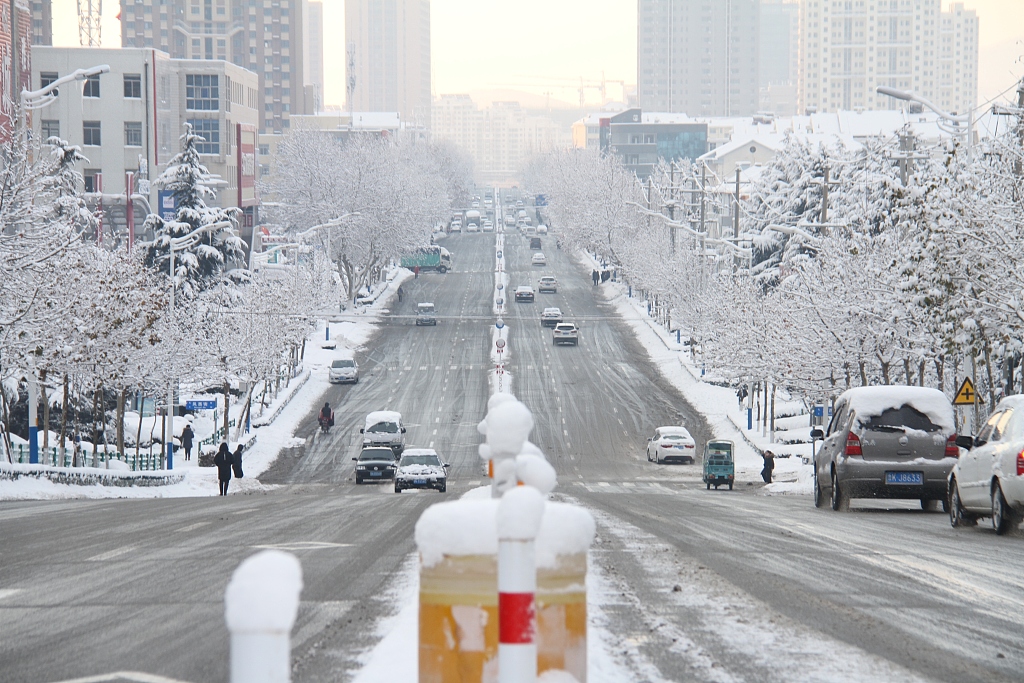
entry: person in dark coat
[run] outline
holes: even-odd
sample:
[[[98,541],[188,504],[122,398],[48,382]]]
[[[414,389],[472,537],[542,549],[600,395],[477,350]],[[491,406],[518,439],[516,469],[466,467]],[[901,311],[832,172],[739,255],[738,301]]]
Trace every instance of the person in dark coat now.
[[[600,274],[598,270],[594,269],[592,272],[592,277],[593,283],[595,286],[599,284]]]
[[[766,484],[772,483],[772,475],[774,467],[774,460],[775,456],[773,452],[769,450],[765,450],[762,455],[764,466],[761,472],[761,476]]]
[[[184,428],[180,440],[181,446],[185,454],[185,461],[189,461],[191,458],[191,451],[195,435],[190,425],[187,424]]]
[[[228,487],[232,474],[233,457],[227,443],[222,442],[218,452],[215,457],[214,462],[218,469],[218,475],[220,486],[220,496],[226,496],[228,491]]]
[[[232,455],[232,469],[234,477],[240,479],[244,477],[242,466],[243,445],[239,444]]]

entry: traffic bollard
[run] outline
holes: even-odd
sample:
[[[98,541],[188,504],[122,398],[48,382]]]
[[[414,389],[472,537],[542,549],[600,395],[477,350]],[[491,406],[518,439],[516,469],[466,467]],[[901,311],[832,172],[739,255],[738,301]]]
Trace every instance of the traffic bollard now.
[[[537,574],[534,543],[542,520],[545,502],[541,493],[531,487],[519,487],[506,493],[499,504],[497,517],[498,545],[498,565],[497,569],[499,634],[499,668],[498,683],[535,683],[537,675],[536,616],[535,594],[537,587]]]
[[[302,585],[301,565],[293,554],[275,550],[265,550],[248,558],[235,570],[225,595],[225,618],[231,634],[230,657],[230,683],[290,683],[291,657],[290,633],[296,617]]]

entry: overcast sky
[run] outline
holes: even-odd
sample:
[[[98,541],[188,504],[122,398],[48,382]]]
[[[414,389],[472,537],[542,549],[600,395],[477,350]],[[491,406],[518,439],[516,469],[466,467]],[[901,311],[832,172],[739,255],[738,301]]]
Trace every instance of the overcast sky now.
[[[636,82],[636,0],[517,0],[508,3],[491,0],[431,0],[433,91],[438,94],[500,89],[526,91],[540,96],[550,91],[552,99],[577,103],[581,77],[594,86],[603,78]],[[966,8],[978,10],[981,25],[980,102],[985,102],[1013,84],[1024,72],[1019,56],[1024,54],[1024,0],[962,0]],[[325,0],[325,62],[327,103],[340,104],[344,101],[344,0]],[[77,45],[76,0],[53,0],[55,45]],[[108,47],[119,47],[118,2],[109,0],[104,5],[103,43]],[[589,106],[599,104],[599,90],[589,87],[584,91]],[[619,84],[607,83],[608,96],[618,99],[621,92]]]

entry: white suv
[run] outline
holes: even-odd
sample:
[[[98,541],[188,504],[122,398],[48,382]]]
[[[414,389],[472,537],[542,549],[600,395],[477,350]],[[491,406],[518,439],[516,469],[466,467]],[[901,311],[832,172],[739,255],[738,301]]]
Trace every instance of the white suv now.
[[[568,344],[578,346],[579,336],[578,329],[574,323],[557,323],[553,330],[553,345]]]

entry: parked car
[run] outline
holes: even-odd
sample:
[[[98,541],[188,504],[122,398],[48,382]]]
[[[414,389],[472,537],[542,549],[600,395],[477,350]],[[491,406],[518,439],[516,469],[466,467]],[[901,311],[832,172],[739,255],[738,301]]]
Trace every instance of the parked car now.
[[[355,481],[357,485],[362,484],[364,480],[374,480],[393,479],[396,471],[396,457],[394,452],[391,448],[374,446],[363,448],[358,457],[352,459],[357,463],[355,467]]]
[[[557,293],[557,279],[553,276],[544,276],[540,278],[538,285],[538,293]]]
[[[548,233],[548,229],[546,225],[545,224],[541,224],[537,226],[537,231],[538,235],[545,235]]]
[[[368,414],[365,419],[364,426],[360,431],[363,436],[363,448],[377,446],[390,448],[396,454],[400,454],[404,448],[406,429],[403,423],[401,414],[395,411],[375,411]]]
[[[450,227],[450,232],[457,232],[462,233],[462,226],[461,222],[453,222]]]
[[[436,326],[437,322],[434,304],[429,302],[421,302],[417,306],[416,326],[427,325]]]
[[[534,302],[535,298],[533,287],[526,285],[516,287],[514,298],[516,302]]]
[[[530,238],[529,248],[532,250],[539,250],[542,248],[541,239],[537,237]]]
[[[1013,395],[1001,400],[977,436],[959,436],[956,443],[967,450],[962,454],[950,473],[948,488],[948,510],[952,527],[974,526],[979,518],[990,517],[994,531],[1000,535],[1012,530],[1024,519],[1024,395]]]
[[[941,500],[945,508],[949,474],[958,458],[953,408],[948,398],[936,389],[907,386],[854,387],[839,396],[827,431],[813,430],[811,436],[824,439],[814,459],[814,501],[816,506],[823,506],[828,495],[834,510],[848,510],[850,498],[864,498],[919,499],[923,509],[934,509]]]
[[[680,462],[684,464],[691,464],[695,463],[696,444],[688,430],[680,426],[666,426],[655,429],[653,436],[648,438],[647,449],[647,460],[660,463]]]
[[[448,464],[442,461],[434,449],[428,449],[410,448],[405,451],[397,465],[394,487],[396,494],[411,488],[434,489],[443,493],[446,489]]]
[[[332,363],[329,369],[329,383],[343,383],[345,382],[358,383],[359,379],[358,370],[358,366],[354,358],[347,357],[335,359]]]
[[[553,332],[553,345],[568,344],[578,346],[579,336],[579,332],[577,326],[573,323],[562,322],[555,325]]]
[[[547,266],[546,258],[543,253],[539,252],[534,254],[531,261],[533,266]]]
[[[564,320],[559,308],[555,307],[548,307],[543,309],[540,318],[540,326],[555,327]]]

